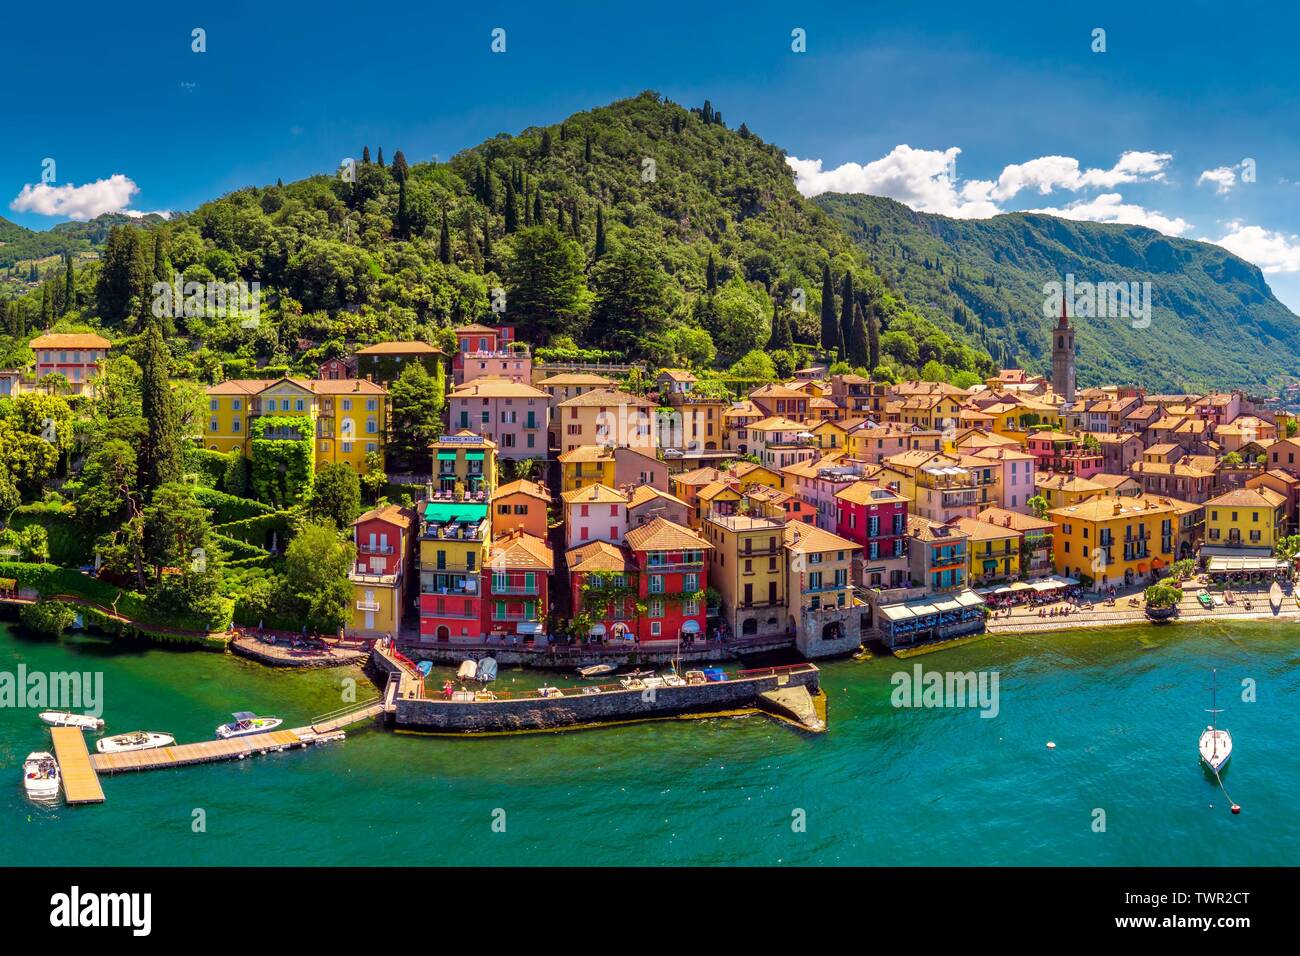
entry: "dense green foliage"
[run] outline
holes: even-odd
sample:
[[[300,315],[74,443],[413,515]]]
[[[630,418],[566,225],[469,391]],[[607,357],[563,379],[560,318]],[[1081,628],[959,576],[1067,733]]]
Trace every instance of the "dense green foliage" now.
[[[1003,365],[1050,374],[1050,340],[1047,331],[1060,301],[1044,310],[1044,285],[1073,273],[1076,282],[1150,282],[1153,311],[1149,327],[1136,328],[1128,318],[1075,317],[1079,386],[1135,382],[1155,391],[1196,391],[1208,388],[1275,386],[1294,379],[1293,357],[1300,348],[1300,320],[1272,295],[1259,269],[1219,247],[1205,243],[1173,238],[1143,227],[1073,221],[1020,212],[985,220],[957,219],[916,212],[893,200],[860,195],[826,194],[815,201],[841,223],[889,283],[948,332],[990,351]],[[932,357],[951,367],[939,348],[919,339],[922,363]]]

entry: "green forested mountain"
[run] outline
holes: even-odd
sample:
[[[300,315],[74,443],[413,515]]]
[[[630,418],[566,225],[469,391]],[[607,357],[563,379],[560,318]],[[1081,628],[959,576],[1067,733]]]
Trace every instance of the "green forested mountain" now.
[[[1073,273],[1076,282],[1150,282],[1153,311],[1149,328],[1135,328],[1123,318],[1076,318],[1079,384],[1140,383],[1153,389],[1182,391],[1214,386],[1272,387],[1295,378],[1295,356],[1300,345],[1300,320],[1274,297],[1258,268],[1215,245],[1169,237],[1143,227],[1071,221],[1043,215],[1014,213],[983,220],[963,220],[916,212],[893,200],[862,195],[826,194],[815,201],[842,224],[881,275],[915,306],[938,322],[986,348],[1003,363],[1040,372],[1050,372],[1050,346],[1043,309],[1045,284]]]
[[[236,317],[188,316],[175,321],[198,367],[241,362],[304,366],[351,343],[398,337],[438,340],[453,324],[492,316],[494,299],[525,339],[540,345],[599,348],[632,358],[726,369],[752,352],[776,351],[778,371],[803,359],[827,331],[835,347],[868,341],[852,334],[859,311],[879,349],[853,348],[854,365],[889,365],[897,374],[912,374],[933,360],[947,373],[989,370],[990,358],[946,334],[888,287],[833,220],[797,193],[782,151],[741,127],[730,129],[708,103],[690,110],[648,92],[553,124],[497,136],[442,163],[410,161],[393,147],[384,161],[378,143],[359,150],[356,166],[291,183],[242,189],[167,222],[140,224],[163,237],[109,238],[102,262],[78,267],[73,309],[65,308],[62,276],[46,275],[44,295],[31,289],[22,300],[23,321],[6,323],[30,333],[62,315],[109,329],[133,331],[153,277],[181,272],[187,281],[260,282],[265,320],[253,328]],[[822,322],[823,287],[834,290],[827,313],[841,321]]]

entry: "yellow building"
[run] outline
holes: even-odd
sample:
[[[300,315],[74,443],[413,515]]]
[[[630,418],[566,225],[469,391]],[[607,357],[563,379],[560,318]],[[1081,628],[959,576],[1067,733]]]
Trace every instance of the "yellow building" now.
[[[462,430],[453,435],[444,435],[430,446],[433,458],[434,470],[434,489],[444,492],[462,491],[483,494],[490,499],[498,484],[497,447],[493,441],[468,430]]]
[[[562,493],[582,488],[594,484],[601,484],[611,488],[616,486],[616,461],[613,450],[610,446],[582,445],[560,454],[558,458],[561,465],[562,483]]]
[[[784,480],[782,475],[757,463],[746,461],[738,461],[729,468],[729,474],[738,481],[740,491],[745,492],[757,486],[763,486],[783,491]]]
[[[1012,581],[1020,577],[1021,532],[1007,526],[995,524],[974,518],[962,518],[955,523],[968,536],[967,549],[969,565],[968,584],[972,587],[980,587],[991,583]]]
[[[861,553],[860,545],[830,532],[801,522],[788,522],[783,530],[788,582],[788,619],[800,653],[809,658],[843,653],[857,647],[861,641],[861,619],[866,607],[853,583],[853,561]]]
[[[1237,489],[1205,501],[1205,543],[1209,546],[1268,549],[1270,554],[1284,534],[1287,497],[1267,487]]]
[[[1069,473],[1035,473],[1035,494],[1044,498],[1047,502],[1049,508],[1060,508],[1076,504],[1098,495],[1106,496],[1112,494],[1114,488],[1091,479],[1079,478]]]
[[[734,514],[738,509],[743,496],[740,491],[725,480],[719,480],[708,484],[698,490],[696,497],[696,505],[691,516],[690,526],[698,529],[702,520],[712,514],[725,515]]]
[[[346,463],[359,474],[367,472],[366,454],[385,451],[388,393],[383,387],[364,379],[306,379],[286,378],[275,380],[231,380],[207,388],[208,418],[204,432],[204,446],[223,453],[239,448],[246,457],[252,458],[253,439],[261,436],[258,429],[271,429],[266,437],[314,441],[315,469],[334,463]],[[267,420],[275,418],[306,420],[310,428],[309,435],[288,421],[282,426]]]
[[[350,526],[357,557],[349,574],[353,592],[350,623],[347,631],[350,635],[373,637],[386,634],[396,636],[401,632],[407,567],[410,556],[415,516],[413,511],[392,504],[363,513]]]
[[[784,520],[738,514],[724,515],[715,513],[703,518],[699,532],[714,548],[708,555],[709,567],[707,581],[721,596],[721,617],[731,636],[742,637],[776,636],[785,633],[788,619],[786,577],[788,569],[784,553]]]
[[[1189,507],[1187,503],[1161,496],[1142,495],[1134,497],[1093,497],[1079,503],[1050,510],[1046,516],[1057,526],[1052,543],[1054,565],[1058,573],[1077,578],[1096,589],[1149,583],[1151,574],[1175,561],[1180,523]]]

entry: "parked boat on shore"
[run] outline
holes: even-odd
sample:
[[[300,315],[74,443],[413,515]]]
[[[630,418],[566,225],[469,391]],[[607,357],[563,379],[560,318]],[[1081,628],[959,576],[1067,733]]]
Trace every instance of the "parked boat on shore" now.
[[[43,711],[38,714],[39,719],[48,725],[55,727],[77,727],[84,730],[98,730],[103,728],[105,724],[104,719],[86,715],[81,715],[70,712],[52,711]]]
[[[155,732],[136,731],[99,739],[96,743],[96,750],[100,753],[118,753],[170,746],[175,743],[175,738],[170,734]]]
[[[1274,581],[1269,591],[1269,600],[1273,610],[1276,613],[1280,611],[1283,598],[1283,592],[1279,581]]]
[[[59,793],[61,778],[59,766],[53,755],[47,752],[33,752],[28,755],[23,765],[23,781],[25,792],[30,799],[37,802],[49,802],[57,799]]]

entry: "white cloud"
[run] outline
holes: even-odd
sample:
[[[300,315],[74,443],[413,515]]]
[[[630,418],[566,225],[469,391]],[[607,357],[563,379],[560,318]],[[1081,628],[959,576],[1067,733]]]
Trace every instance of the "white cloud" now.
[[[46,183],[25,185],[10,204],[10,209],[17,212],[30,212],[48,216],[55,216],[82,221],[92,219],[104,213],[123,213],[136,216],[146,215],[128,208],[131,198],[139,191],[139,187],[125,175],[115,174],[108,178],[78,186],[72,184],[52,185]]]
[[[1300,272],[1300,236],[1294,234],[1288,235],[1280,231],[1270,231],[1260,226],[1233,221],[1227,224],[1228,232],[1218,240],[1203,238],[1208,242],[1213,242],[1257,266],[1266,274]]]
[[[943,151],[917,149],[902,143],[887,155],[864,165],[847,163],[830,170],[823,170],[821,160],[788,158],[788,163],[795,172],[797,188],[807,197],[827,192],[866,193],[893,198],[914,209],[957,217],[982,217],[994,215],[1000,211],[979,189],[967,195],[957,189],[953,174],[960,149],[955,146]]]
[[[1160,213],[1132,203],[1125,203],[1120,193],[1103,193],[1091,199],[1077,201],[1062,207],[1024,210],[1028,212],[1047,214],[1074,220],[1130,224],[1147,227],[1172,236],[1180,236],[1192,227],[1191,223],[1179,217],[1168,217]]]
[[[1236,184],[1236,166],[1224,166],[1203,171],[1197,179],[1198,186],[1208,182],[1214,184],[1216,193],[1220,195],[1227,194]]]

